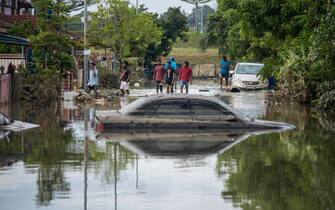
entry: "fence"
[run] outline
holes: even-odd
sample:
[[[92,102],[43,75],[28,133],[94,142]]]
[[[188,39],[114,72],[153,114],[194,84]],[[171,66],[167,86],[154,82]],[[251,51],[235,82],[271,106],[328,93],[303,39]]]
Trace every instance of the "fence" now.
[[[0,112],[6,115],[6,116],[10,116],[10,111],[11,93],[11,75],[7,74],[3,74],[5,75],[0,75]]]
[[[26,60],[26,58],[20,54],[0,54],[0,68],[4,67],[4,73],[7,73],[9,64],[12,63],[13,66],[17,67],[23,65],[21,66],[25,66]]]

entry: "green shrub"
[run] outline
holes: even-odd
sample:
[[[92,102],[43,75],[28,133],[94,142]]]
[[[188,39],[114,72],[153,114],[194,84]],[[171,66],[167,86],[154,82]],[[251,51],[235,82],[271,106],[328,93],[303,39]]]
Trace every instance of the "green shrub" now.
[[[321,109],[328,111],[330,111],[335,112],[335,81],[328,81],[330,82],[325,82],[320,85],[319,86],[317,89],[318,96],[318,100],[316,100],[316,106]]]
[[[113,71],[109,68],[101,66],[98,66],[99,76],[99,84],[101,89],[113,89],[118,88],[118,83],[120,75],[121,74],[117,71]]]
[[[61,89],[61,75],[55,74],[55,70],[37,70],[36,73],[30,73],[25,69],[21,69],[17,76],[19,81],[17,85],[19,90],[20,102],[25,104],[30,105],[42,106],[49,105],[60,97]]]

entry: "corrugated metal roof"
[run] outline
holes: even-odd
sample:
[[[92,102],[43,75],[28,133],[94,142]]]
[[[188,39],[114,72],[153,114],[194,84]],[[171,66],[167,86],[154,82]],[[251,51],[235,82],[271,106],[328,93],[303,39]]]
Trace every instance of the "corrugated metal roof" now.
[[[8,35],[0,34],[0,43],[16,45],[22,45],[26,46],[29,45],[29,41],[26,39],[21,38]]]

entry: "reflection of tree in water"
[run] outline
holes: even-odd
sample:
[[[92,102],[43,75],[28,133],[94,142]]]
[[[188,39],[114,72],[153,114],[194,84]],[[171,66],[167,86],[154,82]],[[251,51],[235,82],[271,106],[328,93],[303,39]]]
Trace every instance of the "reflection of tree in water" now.
[[[32,121],[42,126],[38,129],[35,129],[16,134],[12,137],[10,143],[4,145],[4,148],[0,145],[1,150],[5,150],[11,154],[16,154],[17,160],[22,160],[27,167],[26,170],[34,170],[30,173],[36,173],[35,169],[30,169],[30,165],[38,166],[36,183],[37,187],[36,201],[38,205],[49,205],[50,201],[55,198],[55,193],[59,193],[65,196],[70,190],[70,185],[65,178],[65,167],[64,160],[76,160],[80,159],[76,153],[67,152],[68,145],[73,142],[72,133],[71,131],[64,132],[64,127],[60,122],[57,106],[51,109],[45,110],[30,111],[28,116],[26,115],[23,109],[16,112],[16,118],[27,121]]]
[[[51,200],[53,200],[55,196],[54,195],[57,191],[57,193],[61,193],[66,195],[70,190],[70,183],[66,182],[66,180],[64,174],[64,166],[60,165],[47,165],[41,166],[38,172],[38,177],[37,182],[38,192],[36,196],[38,205],[49,205]]]
[[[38,206],[47,206],[56,197],[66,198],[69,194],[71,189],[70,182],[67,181],[65,172],[78,170],[78,166],[84,169],[84,161],[83,148],[84,142],[74,140],[73,136],[71,131],[64,131],[65,125],[61,123],[60,115],[58,107],[53,107],[53,109],[49,109],[45,111],[39,109],[34,115],[32,110],[29,116],[24,113],[23,109],[19,109],[15,114],[17,119],[28,121],[32,121],[42,126],[38,129],[26,131],[23,135],[24,141],[20,141],[22,137],[20,133],[14,135],[9,143],[4,141],[0,141],[0,159],[9,157],[14,158],[15,162],[21,160],[29,167],[25,168],[31,173],[37,173],[36,183],[37,187],[36,202]],[[129,165],[134,165],[134,154],[117,144],[113,143],[107,143],[105,148],[99,147],[95,141],[89,141],[89,166],[88,170],[93,170],[97,176],[101,174],[101,179],[104,184],[114,183],[114,174],[119,175],[120,171],[125,170]],[[30,165],[38,166],[37,172],[35,169],[30,169]],[[116,150],[116,168],[114,167],[115,162],[114,147]]]
[[[294,209],[335,209],[335,194],[334,181],[335,161],[334,157],[335,151],[335,143],[333,139],[334,133],[324,130],[319,123],[319,119],[310,115],[309,113],[301,112],[286,111],[283,108],[280,117],[281,120],[293,123],[299,127],[295,130],[281,134],[270,134],[251,138],[234,147],[218,157],[217,172],[218,176],[222,175],[224,171],[228,171],[228,178],[225,184],[225,190],[221,196],[226,199],[232,199],[234,204],[244,209],[283,209],[287,210]],[[277,119],[276,114],[278,110],[274,110],[267,117],[271,119]]]
[[[103,151],[103,155],[98,158],[94,159],[95,162],[93,166],[96,177],[101,176],[100,178],[103,185],[113,184],[115,175],[119,178],[119,175],[122,170],[126,170],[129,166],[133,167],[135,163],[135,158],[136,158],[135,154],[123,147],[117,143],[106,143],[105,150]],[[95,156],[94,154],[98,151],[90,146],[90,157]],[[116,169],[115,166],[115,159],[116,161]],[[92,161],[91,157],[89,161]],[[114,155],[116,151],[116,156]]]
[[[67,182],[65,176],[65,167],[68,167],[70,163],[64,164],[64,160],[73,160],[77,159],[75,153],[67,152],[67,148],[69,144],[72,140],[72,136],[71,132],[63,132],[63,130],[52,129],[47,132],[42,132],[38,137],[37,135],[33,144],[33,149],[31,155],[28,156],[27,163],[30,164],[37,164],[39,165],[37,181],[36,182],[38,191],[36,196],[38,205],[49,205],[50,201],[54,199],[56,193],[60,193],[65,196],[70,190],[70,183]]]

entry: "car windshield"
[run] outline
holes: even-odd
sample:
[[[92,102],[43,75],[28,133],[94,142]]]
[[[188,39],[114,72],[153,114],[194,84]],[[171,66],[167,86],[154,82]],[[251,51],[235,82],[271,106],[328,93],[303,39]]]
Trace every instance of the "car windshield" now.
[[[263,67],[263,65],[239,65],[237,70],[237,74],[246,74],[257,75],[259,72]]]

